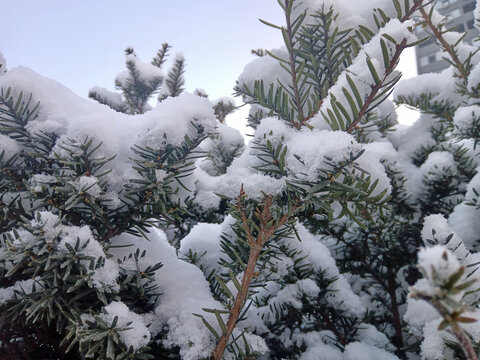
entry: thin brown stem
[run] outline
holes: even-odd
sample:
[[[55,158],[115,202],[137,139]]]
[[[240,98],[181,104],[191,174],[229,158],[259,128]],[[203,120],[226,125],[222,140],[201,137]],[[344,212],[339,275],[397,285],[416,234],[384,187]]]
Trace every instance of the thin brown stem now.
[[[455,323],[451,325],[452,331],[455,336],[459,342],[465,355],[468,360],[478,360],[477,354],[473,348],[471,343],[469,339],[461,327],[456,323]]]
[[[389,271],[388,278],[388,287],[387,291],[390,297],[391,305],[392,319],[395,331],[394,341],[402,359],[406,359],[406,353],[405,355],[403,336],[402,331],[402,327],[401,316],[399,310],[399,306],[397,298],[397,282],[395,279],[395,274],[391,271]]]
[[[236,296],[235,301],[229,313],[229,317],[226,326],[226,331],[219,340],[212,354],[212,360],[220,360],[228,344],[228,341],[232,334],[235,328],[244,304],[247,298],[251,281],[257,275],[255,269],[264,244],[274,235],[276,231],[290,219],[296,208],[294,205],[291,214],[285,214],[278,220],[274,223],[270,210],[273,203],[273,197],[269,195],[265,196],[261,209],[257,208],[254,215],[260,220],[260,227],[257,237],[253,235],[249,226],[244,202],[245,194],[242,185],[239,197],[238,196],[236,206],[240,214],[243,227],[245,231],[247,242],[250,248],[249,258],[247,264],[241,283],[241,289]]]

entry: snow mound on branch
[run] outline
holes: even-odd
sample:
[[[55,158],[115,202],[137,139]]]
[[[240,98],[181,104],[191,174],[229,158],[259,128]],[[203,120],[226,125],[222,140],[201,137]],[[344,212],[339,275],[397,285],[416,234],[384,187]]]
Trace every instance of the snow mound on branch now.
[[[363,360],[367,359],[372,360],[399,360],[395,355],[384,350],[370,345],[358,342],[354,342],[347,345],[344,352],[343,356],[343,360]]]
[[[287,84],[291,83],[291,77],[280,65],[278,60],[270,56],[264,56],[256,59],[247,64],[238,79],[238,86],[242,88],[245,86],[251,91],[253,91],[255,82],[258,81],[262,81],[267,88],[270,84],[274,84],[275,87],[279,85],[279,81],[283,84]],[[288,51],[284,48],[271,50],[271,53],[276,56],[283,59],[288,59]]]
[[[2,161],[8,160],[20,151],[20,147],[18,143],[14,140],[7,136],[2,134],[0,134],[0,157],[2,153],[4,153]]]
[[[42,282],[40,278],[36,277],[35,279],[19,280],[13,285],[9,287],[4,288],[0,288],[0,305],[8,301],[16,298],[16,294],[31,294],[32,292],[40,290],[42,286],[41,287]]]
[[[432,96],[432,102],[454,102],[456,103],[461,101],[461,96],[456,92],[451,89],[455,89],[455,79],[453,69],[450,67],[439,73],[432,73],[422,74],[410,79],[403,80],[398,83],[393,93],[393,97],[396,101],[400,97],[419,96],[423,94]]]
[[[25,67],[18,67],[6,73],[0,79],[0,87],[5,88],[11,87],[14,95],[23,92],[24,96],[31,93],[35,103],[40,101],[39,116],[27,125],[27,130],[33,135],[43,132],[55,133],[59,137],[57,144],[68,144],[69,139],[73,139],[79,143],[83,142],[87,137],[103,144],[96,154],[97,157],[103,156],[107,157],[116,156],[109,164],[113,171],[105,177],[118,192],[125,180],[132,178],[131,161],[132,153],[131,148],[135,145],[148,146],[158,150],[170,145],[179,146],[187,136],[191,139],[197,136],[199,129],[208,134],[215,132],[216,120],[210,102],[204,98],[186,93],[174,98],[170,98],[160,103],[152,110],[144,114],[132,116],[117,112],[103,105],[79,97],[59,83],[44,77]],[[61,151],[58,145],[55,150]]]
[[[115,300],[103,308],[103,312],[100,316],[107,324],[111,324],[115,317],[118,317],[117,327],[127,327],[129,329],[118,332],[121,339],[127,348],[133,347],[133,350],[137,350],[147,345],[150,341],[150,333],[145,325],[141,316],[129,310],[129,308],[123,303]]]
[[[464,202],[456,206],[449,217],[449,224],[452,228],[463,240],[466,246],[470,249],[476,249],[478,252],[478,240],[480,237],[480,221],[477,220],[480,218],[480,210],[475,206],[467,205],[470,203],[475,201],[478,197],[475,193],[480,191],[480,173],[473,177],[469,184],[468,184]]]
[[[155,311],[155,317],[149,331],[155,334],[167,327],[169,333],[163,343],[167,347],[180,347],[180,354],[183,359],[193,360],[208,357],[213,350],[215,343],[213,336],[199,318],[192,314],[202,314],[213,327],[217,322],[215,318],[204,312],[201,308],[218,309],[224,309],[221,304],[214,300],[210,292],[209,285],[200,269],[193,265],[177,258],[176,251],[168,242],[165,234],[159,230],[153,230],[148,236],[148,240],[128,234],[113,238],[111,242],[114,245],[123,245],[134,244],[134,247],[113,248],[111,252],[118,258],[122,258],[139,247],[141,253],[145,250],[149,257],[164,265],[155,273],[155,279],[160,295]],[[218,327],[217,332],[221,331]]]
[[[127,66],[134,66],[137,71],[139,79],[144,82],[148,83],[158,81],[163,79],[163,73],[160,68],[149,63],[144,62],[138,58],[135,54],[130,54],[126,56],[126,60]],[[119,84],[122,88],[128,86],[128,82],[132,80],[130,76],[129,72],[125,71],[117,75],[115,82]]]
[[[331,7],[333,7],[335,13],[339,14],[335,24],[342,29],[353,27],[360,25],[366,26],[372,29],[377,29],[373,18],[371,14],[374,8],[381,8],[388,17],[396,17],[396,13],[392,1],[388,0],[364,0],[356,2],[349,0],[302,0],[296,8],[294,8],[293,19],[297,16],[306,11],[311,15],[323,8],[327,11]],[[305,21],[309,24],[309,18]]]

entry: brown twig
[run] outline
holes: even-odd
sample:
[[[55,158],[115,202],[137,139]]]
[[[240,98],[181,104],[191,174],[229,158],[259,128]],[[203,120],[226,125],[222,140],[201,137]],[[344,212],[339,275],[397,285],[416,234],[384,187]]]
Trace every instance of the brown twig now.
[[[470,340],[463,329],[459,325],[456,319],[461,312],[457,312],[457,314],[451,312],[447,307],[442,304],[441,300],[436,297],[433,297],[415,289],[411,291],[410,297],[423,300],[427,302],[435,308],[439,312],[443,319],[447,322],[453,333],[460,345],[464,353],[467,360],[478,360],[478,357],[472,345]]]
[[[244,202],[245,194],[242,184],[239,197],[237,199],[236,207],[240,214],[247,241],[250,248],[249,259],[241,283],[241,289],[236,296],[234,304],[229,313],[229,317],[226,326],[226,331],[219,340],[212,354],[212,360],[220,360],[236,325],[242,308],[247,298],[249,287],[252,280],[256,275],[255,270],[263,245],[274,235],[276,231],[290,219],[296,208],[295,205],[290,213],[285,214],[275,222],[270,211],[274,198],[270,195],[265,195],[262,207],[256,209],[255,215],[260,221],[260,228],[256,237],[253,235],[249,226]]]

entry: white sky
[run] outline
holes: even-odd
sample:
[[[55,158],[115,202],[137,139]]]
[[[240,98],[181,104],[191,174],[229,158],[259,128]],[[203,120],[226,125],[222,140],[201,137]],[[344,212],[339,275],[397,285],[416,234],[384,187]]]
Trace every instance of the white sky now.
[[[172,54],[176,51],[183,52],[187,65],[185,77],[187,90],[192,92],[196,87],[204,88],[212,99],[232,94],[235,81],[245,65],[255,57],[249,51],[258,48],[274,48],[282,45],[282,39],[279,32],[260,23],[258,17],[280,25],[283,21],[281,10],[275,0],[135,0],[0,0],[0,50],[7,60],[8,69],[21,64],[29,67],[43,75],[57,80],[81,96],[86,97],[90,88],[95,85],[102,86],[114,90],[114,77],[124,69],[124,49],[128,46],[133,46],[138,56],[145,61],[149,62],[164,41],[173,45]],[[416,69],[413,48],[403,57],[400,66],[405,78],[416,75]],[[232,126],[243,128],[246,107],[233,116],[229,122]],[[402,118],[411,122],[416,118],[402,113]]]

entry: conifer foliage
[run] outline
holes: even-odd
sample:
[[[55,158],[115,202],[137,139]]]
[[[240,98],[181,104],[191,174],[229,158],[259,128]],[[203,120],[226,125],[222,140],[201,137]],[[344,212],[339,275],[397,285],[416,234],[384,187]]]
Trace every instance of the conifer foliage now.
[[[255,133],[246,147],[240,134],[224,122],[236,105],[227,97],[210,102],[203,88],[190,95],[184,89],[184,57],[178,54],[166,76],[161,73],[170,45],[164,44],[150,64],[142,62],[131,48],[126,50],[126,70],[114,80],[120,94],[96,87],[89,94],[97,103],[76,97],[62,86],[23,67],[6,71],[6,61],[0,53],[0,355],[5,358],[98,359],[370,359],[476,359],[480,347],[477,280],[480,192],[477,171],[479,73],[477,48],[462,42],[462,34],[450,33],[430,2],[422,0],[376,0],[366,3],[346,1],[278,0],[286,19],[283,24],[262,23],[279,31],[286,45],[279,49],[254,51],[259,56],[245,67],[235,86],[236,95],[251,106],[247,122]],[[401,73],[396,70],[402,51],[432,36],[453,65],[443,73],[400,83]],[[399,128],[393,103],[388,98],[393,90],[395,101],[421,110],[420,118],[411,128]],[[155,94],[159,103],[149,105]]]

